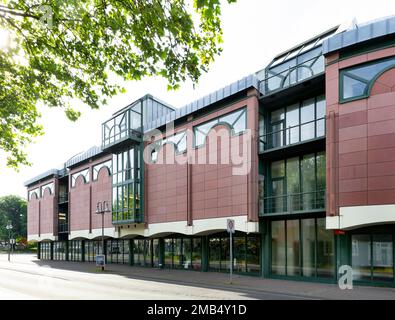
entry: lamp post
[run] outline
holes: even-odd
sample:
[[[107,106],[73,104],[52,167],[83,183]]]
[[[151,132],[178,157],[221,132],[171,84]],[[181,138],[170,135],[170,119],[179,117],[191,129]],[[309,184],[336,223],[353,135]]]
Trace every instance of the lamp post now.
[[[6,226],[7,231],[8,229],[9,235],[9,248],[8,257],[8,261],[10,261],[11,245],[11,231],[13,227],[10,221]]]
[[[104,257],[104,214],[108,212],[110,212],[109,205],[107,201],[102,201],[104,202],[99,202],[97,203],[97,207],[96,214],[101,214],[102,216],[102,254]],[[102,265],[102,271],[104,271],[104,265]]]

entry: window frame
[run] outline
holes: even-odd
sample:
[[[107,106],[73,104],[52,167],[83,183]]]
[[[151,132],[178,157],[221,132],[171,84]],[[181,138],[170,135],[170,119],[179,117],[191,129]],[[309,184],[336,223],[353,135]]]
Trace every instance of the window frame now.
[[[395,68],[395,56],[392,56],[384,58],[375,60],[359,64],[339,70],[339,103],[341,104],[363,99],[370,97],[372,89],[377,79],[383,74],[387,71]],[[353,96],[348,98],[344,98],[344,76],[348,77],[355,80],[366,83],[366,86],[363,94],[357,96]],[[392,64],[382,69],[369,80],[367,80],[351,74],[352,70],[357,69],[362,67],[366,67],[388,61],[390,61],[393,60]]]

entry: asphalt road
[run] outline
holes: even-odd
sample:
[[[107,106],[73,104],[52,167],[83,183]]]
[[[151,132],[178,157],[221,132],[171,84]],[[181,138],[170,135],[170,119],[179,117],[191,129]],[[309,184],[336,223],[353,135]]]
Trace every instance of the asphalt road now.
[[[299,296],[266,292],[258,292],[246,290],[226,290],[220,286],[201,286],[185,285],[160,281],[145,278],[139,279],[126,277],[118,274],[108,274],[99,272],[84,272],[76,270],[69,270],[52,267],[43,263],[38,264],[33,255],[14,255],[11,262],[7,262],[7,255],[0,253],[0,299],[74,299],[136,299],[153,300],[162,299],[169,300],[200,299],[205,300],[216,299],[241,299],[302,299]]]

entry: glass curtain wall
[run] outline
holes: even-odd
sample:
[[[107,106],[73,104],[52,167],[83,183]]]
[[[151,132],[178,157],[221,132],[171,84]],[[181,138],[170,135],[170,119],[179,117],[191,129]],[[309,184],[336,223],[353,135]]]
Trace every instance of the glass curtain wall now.
[[[285,276],[299,276],[313,278],[334,278],[334,239],[333,230],[325,230],[325,218],[311,218],[309,219],[275,220],[271,222],[271,274]]]
[[[260,147],[261,150],[281,147],[316,138],[321,137],[325,135],[325,108],[326,104],[324,95],[320,95],[279,109],[274,110],[269,113],[269,123],[267,137],[260,142],[266,145]]]
[[[133,249],[134,265],[138,266],[151,267],[153,266],[152,255],[152,240],[150,239],[134,239],[133,242]]]
[[[58,241],[60,242],[53,242],[53,260],[66,260],[66,242],[62,241]]]
[[[69,260],[72,261],[82,261],[82,241],[80,240],[71,240],[73,241],[69,241]]]
[[[107,240],[106,245],[107,243],[107,263],[129,264],[129,240],[124,240],[114,239],[112,240]]]
[[[325,210],[325,191],[326,179],[325,152],[319,152],[272,162],[269,165],[269,176],[266,183],[268,197],[264,198],[264,213],[281,213],[304,212],[314,210]]]
[[[112,197],[113,201],[112,210],[113,217],[112,218],[113,222],[140,222],[142,218],[142,213],[140,209],[140,187],[141,183],[140,178],[140,147],[137,146],[123,152],[113,155],[113,179],[112,187],[113,185]]]

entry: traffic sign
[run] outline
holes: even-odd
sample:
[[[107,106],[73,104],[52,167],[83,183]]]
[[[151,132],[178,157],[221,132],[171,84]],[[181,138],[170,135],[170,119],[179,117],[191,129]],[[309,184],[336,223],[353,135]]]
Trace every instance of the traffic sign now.
[[[233,219],[227,219],[227,232],[230,233],[235,233],[235,220]]]

